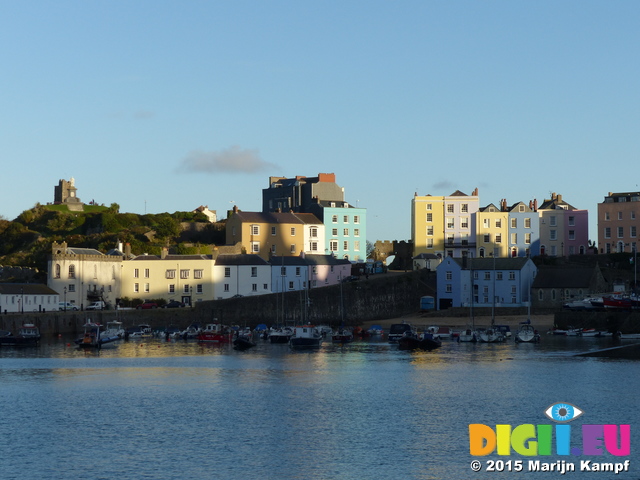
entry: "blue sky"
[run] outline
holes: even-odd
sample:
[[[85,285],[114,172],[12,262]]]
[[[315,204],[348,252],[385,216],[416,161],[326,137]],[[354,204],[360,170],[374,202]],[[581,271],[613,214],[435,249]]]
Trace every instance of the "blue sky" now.
[[[608,192],[638,191],[640,92],[637,53],[640,37],[640,1],[546,1],[267,1],[0,1],[0,158],[4,167],[0,214],[10,220],[36,203],[50,203],[59,179],[75,178],[79,198],[108,205],[116,201],[125,212],[154,213],[191,210],[202,204],[218,211],[221,219],[235,202],[244,211],[258,211],[269,176],[315,176],[320,172],[335,173],[350,203],[367,208],[369,241],[410,239],[410,207],[413,194],[447,195],[458,189],[468,194],[478,186],[481,204],[543,200],[554,191],[575,207],[590,210],[590,238],[596,241],[596,209]]]

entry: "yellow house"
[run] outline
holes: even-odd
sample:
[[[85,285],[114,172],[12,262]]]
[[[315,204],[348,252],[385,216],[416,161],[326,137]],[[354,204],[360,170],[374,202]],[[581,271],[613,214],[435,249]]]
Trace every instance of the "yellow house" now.
[[[162,298],[168,301],[175,300],[192,306],[194,302],[215,299],[213,268],[216,260],[210,255],[170,255],[165,248],[160,256],[143,254],[122,262],[121,287],[121,296],[145,300]]]
[[[419,196],[415,194],[412,200],[411,229],[411,236],[413,240],[414,248],[414,256],[424,253],[431,254],[443,254],[445,241],[443,225],[444,225],[444,219],[445,197],[441,196]]]
[[[268,261],[271,255],[298,255],[302,252],[310,254],[325,254],[325,227],[315,215],[306,213],[258,212],[241,212],[235,206],[233,211],[228,218],[226,226],[226,241],[227,245],[241,244],[246,253],[258,255]]]
[[[477,214],[477,255],[480,257],[488,257],[492,255],[496,257],[508,257],[508,211],[502,211],[492,203],[487,206],[479,210]]]

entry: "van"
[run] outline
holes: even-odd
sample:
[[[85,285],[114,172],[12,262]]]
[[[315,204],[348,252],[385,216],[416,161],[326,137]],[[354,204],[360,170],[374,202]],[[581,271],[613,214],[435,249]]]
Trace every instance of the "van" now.
[[[102,310],[107,308],[105,302],[103,301],[96,301],[86,307],[86,310]]]
[[[59,310],[62,311],[77,311],[78,309],[77,305],[73,304],[69,302],[59,302]]]

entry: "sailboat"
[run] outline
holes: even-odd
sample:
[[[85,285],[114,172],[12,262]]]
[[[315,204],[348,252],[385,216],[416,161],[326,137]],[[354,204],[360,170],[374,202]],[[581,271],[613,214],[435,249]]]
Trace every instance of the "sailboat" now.
[[[481,331],[479,335],[479,341],[485,343],[498,343],[504,341],[505,337],[501,330],[495,327],[495,300],[496,296],[495,281],[496,276],[495,265],[495,255],[493,256],[494,260],[493,279],[494,282],[493,291],[492,312],[491,327]]]
[[[319,348],[321,345],[324,337],[317,327],[308,323],[308,307],[310,303],[308,295],[308,290],[305,286],[303,302],[305,302],[301,305],[302,319],[302,325],[295,326],[294,330],[294,334],[289,341],[289,346],[293,349],[300,349]]]
[[[518,330],[515,336],[515,343],[536,343],[540,342],[540,336],[538,332],[531,324],[530,315],[531,301],[529,298],[528,313],[528,317],[525,322],[521,322]]]
[[[474,342],[474,343],[478,341],[479,333],[476,329],[475,324],[474,309],[473,311],[474,301],[474,295],[473,288],[474,284],[473,279],[473,271],[470,267],[471,290],[470,295],[470,325],[465,330],[461,331],[458,337],[458,342]]]

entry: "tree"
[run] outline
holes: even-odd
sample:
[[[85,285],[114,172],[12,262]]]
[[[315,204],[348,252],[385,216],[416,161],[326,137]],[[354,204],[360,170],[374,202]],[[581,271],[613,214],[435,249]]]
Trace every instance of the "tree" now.
[[[367,258],[372,258],[372,256],[375,250],[375,246],[372,242],[367,240],[366,243],[366,254]]]

